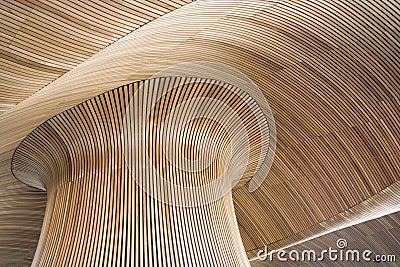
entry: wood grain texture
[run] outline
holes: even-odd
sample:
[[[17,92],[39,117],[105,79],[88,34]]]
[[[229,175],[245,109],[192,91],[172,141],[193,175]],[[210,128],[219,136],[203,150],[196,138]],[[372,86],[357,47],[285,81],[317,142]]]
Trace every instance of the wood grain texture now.
[[[1,21],[0,34],[0,68],[1,72],[0,103],[0,114],[11,108],[65,73],[122,37],[149,22],[181,6],[191,2],[191,0],[181,0],[175,1],[165,0],[143,1],[99,1],[95,2],[87,1],[24,1],[4,0],[0,6]]]
[[[338,239],[345,239],[347,243],[347,247],[341,250],[345,253],[349,250],[359,250],[360,260],[359,262],[351,260],[351,256],[348,256],[349,261],[346,261],[346,256],[341,257],[344,260],[340,260],[340,252],[337,253],[338,257],[336,261],[329,262],[326,256],[324,261],[281,262],[275,257],[272,261],[253,261],[250,266],[255,267],[280,266],[284,267],[297,266],[305,267],[308,266],[312,267],[321,266],[368,266],[382,266],[393,267],[398,266],[398,257],[400,250],[398,237],[400,233],[399,217],[400,213],[399,212],[388,215],[347,228],[339,230],[321,237],[287,248],[288,253],[292,250],[296,250],[301,253],[306,250],[313,250],[318,253],[329,248],[340,250],[337,246]],[[371,262],[362,261],[362,252],[369,249],[372,253],[369,259],[373,259],[377,255],[381,256],[385,255],[387,260],[389,255],[396,255],[396,261],[390,260],[378,262],[369,261]]]
[[[395,211],[399,203],[399,189],[400,123],[399,18],[400,9],[398,1],[288,1],[198,1],[182,7],[147,24],[106,48],[0,116],[0,161],[10,167],[12,153],[27,135],[46,120],[99,94],[129,83],[147,78],[165,67],[188,61],[206,61],[222,63],[236,68],[247,75],[261,88],[273,111],[278,132],[278,144],[274,164],[262,187],[251,195],[244,186],[233,191],[236,215],[244,244],[250,258],[258,248],[275,243],[279,246],[285,246],[348,224],[360,222],[359,218],[365,218]],[[8,167],[2,169],[1,178],[9,181],[13,179]],[[353,207],[353,213],[345,213]],[[329,224],[332,217],[335,224]]]
[[[29,266],[32,262],[38,243],[46,207],[46,192],[33,188],[27,186],[18,181],[1,183],[0,198],[0,234],[1,238],[0,247],[0,266],[4,267],[11,266]]]
[[[256,132],[258,125],[250,108],[254,103],[247,103],[237,94],[220,82],[205,79],[173,77],[152,79],[149,83],[138,82],[121,87],[91,99],[48,120],[29,135],[16,150],[12,163],[13,174],[20,180],[30,185],[47,190],[48,194],[47,208],[40,240],[33,263],[36,266],[250,266],[241,240],[230,192],[223,197],[211,203],[194,207],[181,207],[161,202],[148,194],[133,175],[150,176],[146,182],[155,182],[156,177],[142,165],[134,165],[139,157],[145,157],[142,151],[133,146],[124,146],[124,142],[137,143],[136,120],[130,120],[133,129],[123,127],[125,113],[133,97],[142,86],[144,90],[137,103],[135,113],[143,112],[144,108],[163,87],[171,86],[171,90],[165,93],[152,109],[148,125],[143,125],[138,134],[146,134],[147,155],[157,170],[174,184],[187,187],[199,187],[219,177],[229,163],[226,155],[235,140],[230,140],[222,128],[209,121],[193,121],[187,125],[184,136],[174,134],[174,127],[162,129],[163,122],[173,110],[177,109],[182,103],[197,99],[204,101],[205,97],[221,101],[236,111],[250,131]],[[198,171],[185,171],[181,169],[163,154],[163,130],[175,139],[196,138],[200,140],[205,133],[216,142],[217,152],[209,166]],[[259,133],[249,139],[251,154],[243,179],[254,174],[260,144]],[[181,118],[190,113],[213,108],[205,104],[187,106],[184,113],[173,113]],[[197,148],[189,148],[182,151],[184,157],[200,157]],[[160,194],[168,194],[167,188],[162,188]],[[183,160],[177,153],[173,153],[177,160]],[[188,195],[174,195],[179,199]],[[213,188],[216,192],[222,188]],[[196,199],[202,196],[192,195]],[[128,165],[136,166],[133,170]]]

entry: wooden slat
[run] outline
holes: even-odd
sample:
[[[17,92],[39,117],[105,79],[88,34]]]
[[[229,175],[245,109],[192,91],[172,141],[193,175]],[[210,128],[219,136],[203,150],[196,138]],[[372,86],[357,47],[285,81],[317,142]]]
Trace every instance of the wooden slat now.
[[[131,19],[141,21],[132,3],[112,1],[109,5],[109,10],[123,10],[117,20],[109,20],[110,27],[90,28],[95,23],[88,15],[69,18],[47,12],[49,6],[42,2],[43,9],[35,9],[34,5],[15,2],[11,15],[4,17],[2,27],[3,51],[11,51],[10,45],[27,44],[18,39],[14,42],[14,35],[27,36],[30,30],[41,43],[31,49],[43,47],[53,28],[47,22],[54,21],[55,32],[50,45],[62,47],[54,52],[54,61],[49,50],[39,54],[19,49],[12,50],[16,62],[0,58],[4,89],[5,101],[0,104],[7,108],[16,105],[0,116],[0,162],[4,163],[0,176],[1,185],[14,182],[10,168],[12,154],[23,139],[46,120],[98,95],[118,87],[148,78],[162,69],[184,62],[205,61],[221,63],[237,69],[246,75],[261,89],[269,103],[275,117],[278,139],[275,163],[261,188],[250,194],[245,187],[235,189],[233,196],[239,227],[244,234],[243,242],[249,256],[265,245],[272,244],[279,248],[351,223],[395,211],[398,207],[400,157],[400,120],[399,3],[395,1],[313,1],[291,0],[265,2],[267,1],[197,1],[150,22],[116,42],[58,78],[58,73],[52,73],[51,80],[49,70],[68,69],[71,64],[87,54],[98,51],[106,43],[119,38],[125,32],[116,28],[129,13]],[[118,228],[108,212],[97,230],[105,240],[96,250],[110,249],[110,238]],[[70,7],[82,8],[92,6],[94,14],[106,8],[104,2],[100,5],[64,2],[69,15],[76,14]],[[119,198],[111,194],[110,185],[100,193],[105,196],[101,205],[117,205]],[[17,92],[19,86],[34,92],[53,79],[46,87],[17,104],[24,97]],[[68,195],[79,196],[79,183],[63,192],[63,199]],[[17,63],[33,61],[46,66],[34,68]],[[139,197],[128,205],[143,207],[146,200]],[[153,5],[149,5],[142,18],[156,14]],[[93,103],[86,113],[97,112],[102,117],[106,111],[95,111],[97,104]],[[65,121],[70,121],[70,128],[79,127],[71,114]],[[60,52],[71,48],[71,61],[63,60],[68,56]],[[26,20],[40,22],[41,28],[27,25]],[[107,261],[103,254],[95,256],[94,262]],[[130,231],[140,236],[141,230],[132,225]],[[173,8],[176,1],[164,1]],[[61,9],[57,2],[52,2],[53,8]],[[118,241],[116,253],[124,243]],[[54,228],[52,235],[56,235],[60,229]],[[100,145],[111,145],[111,139]],[[122,184],[114,183],[113,187],[121,188]],[[68,232],[73,242],[75,233]],[[77,155],[84,149],[77,146]],[[350,218],[346,212],[353,208]],[[168,255],[175,253],[171,247]],[[11,7],[6,1],[4,7]]]
[[[254,174],[261,152],[260,130],[255,115],[259,110],[256,103],[248,95],[231,85],[208,79],[172,77],[153,79],[147,83],[141,82],[126,85],[89,100],[52,118],[31,133],[20,145],[13,156],[12,169],[15,176],[23,182],[47,191],[48,197],[46,219],[33,263],[36,266],[88,266],[103,266],[107,264],[114,266],[183,266],[202,265],[207,262],[212,266],[249,266],[247,257],[237,226],[231,194],[222,195],[212,203],[200,202],[201,206],[189,207],[174,206],[151,197],[134,176],[150,175],[149,182],[158,179],[130,161],[137,161],[142,156],[133,145],[128,152],[121,135],[131,143],[137,142],[137,127],[124,126],[124,117],[135,93],[139,87],[144,87],[144,92],[161,92],[162,88],[170,86],[171,90],[166,92],[157,102],[150,113],[144,142],[151,144],[146,151],[155,168],[174,184],[186,187],[200,187],[217,179],[231,165],[229,171],[234,172],[236,162],[226,156],[231,148],[235,155],[241,151],[234,151],[238,146],[218,123],[223,123],[224,116],[215,117],[216,122],[205,117],[186,122],[184,136],[172,128],[167,130],[174,140],[181,137],[183,144],[195,144],[206,136],[216,143],[216,154],[210,165],[195,171],[184,171],[163,155],[162,125],[170,112],[184,103],[190,103],[183,113],[174,114],[184,118],[187,114],[211,111],[212,106],[203,103],[205,98],[217,100],[230,106],[239,117],[249,134],[250,153],[243,179],[247,179]],[[173,155],[176,159],[200,157],[198,149],[188,145],[181,153]],[[145,104],[150,105],[153,94],[139,95],[139,112],[143,112]],[[187,197],[176,195],[177,199]],[[196,99],[202,102],[189,102]],[[213,188],[216,192],[222,188]],[[131,233],[132,228],[139,229]],[[132,119],[131,124],[138,122]],[[197,198],[202,196],[192,195]]]
[[[5,112],[48,84],[118,39],[149,22],[192,1],[122,1],[118,2],[108,1],[93,2],[77,1],[16,1],[4,0],[0,6],[0,58],[4,60],[0,65],[3,75],[11,75],[14,79],[27,81],[27,84],[18,84],[17,91],[14,97],[8,96],[9,88],[14,86],[14,82],[1,77],[0,96],[0,114]],[[34,72],[16,73],[9,69],[9,64],[16,63],[18,67],[27,68]],[[36,77],[35,70],[43,71],[41,77]]]

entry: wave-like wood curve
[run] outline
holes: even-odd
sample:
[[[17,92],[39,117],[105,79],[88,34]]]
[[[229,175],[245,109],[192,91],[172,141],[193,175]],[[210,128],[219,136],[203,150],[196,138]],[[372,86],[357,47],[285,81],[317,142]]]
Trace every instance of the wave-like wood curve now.
[[[400,8],[398,1],[303,1],[299,0],[267,1],[232,1],[199,1],[186,5],[147,24],[106,48],[0,116],[0,158],[1,196],[4,201],[0,223],[15,233],[13,239],[8,235],[0,235],[2,250],[17,255],[24,255],[17,249],[26,250],[19,240],[25,240],[25,234],[17,231],[18,226],[33,234],[41,222],[35,218],[21,220],[23,210],[28,213],[43,202],[30,200],[44,195],[18,186],[10,170],[11,158],[16,148],[27,135],[48,119],[97,95],[117,87],[150,77],[161,69],[184,62],[199,61],[217,62],[236,68],[245,74],[262,90],[274,113],[278,136],[275,161],[267,178],[260,188],[251,195],[245,187],[236,188],[232,195],[239,228],[248,256],[253,258],[258,250],[268,244],[282,247],[346,226],[399,210],[400,134],[400,82],[399,18]],[[18,199],[22,204],[14,210],[7,205],[17,205],[11,199]],[[27,193],[27,198],[13,196],[13,191]],[[16,244],[8,250],[7,243]]]
[[[230,85],[217,81],[197,78],[167,77],[126,85],[91,99],[50,119],[32,132],[17,149],[13,157],[12,168],[14,175],[24,183],[48,191],[47,208],[40,240],[33,265],[38,266],[102,266],[110,264],[114,266],[250,266],[239,233],[230,190],[221,190],[226,183],[236,185],[240,179],[247,181],[253,177],[265,155],[260,137],[268,125],[260,125],[257,120],[262,113],[250,96]],[[184,188],[196,188],[212,185],[211,190],[204,193],[221,193],[216,200],[201,203],[204,195],[172,194],[177,200],[194,199],[201,201],[187,208],[152,197],[143,188],[145,182],[156,187],[156,177],[140,162],[140,157],[148,157],[155,169],[174,185]],[[159,98],[146,117],[149,125],[138,121],[138,117],[157,93]],[[241,122],[233,128],[231,114],[222,109],[215,109],[215,103],[224,103],[234,112]],[[185,159],[195,163],[198,170],[187,170],[179,165]],[[244,162],[243,136],[247,138],[249,153]],[[221,173],[226,173],[230,181],[214,184],[213,182],[222,179]],[[155,188],[158,194],[171,194],[166,187]],[[125,146],[140,141],[146,146],[142,151],[136,146]],[[171,115],[176,119],[166,127],[161,126]],[[171,138],[172,145],[163,145],[165,133]],[[134,111],[128,108],[137,94],[141,94],[134,104]],[[133,175],[149,178],[139,184]],[[133,114],[129,122],[123,119],[130,110]],[[178,129],[179,119],[184,119],[184,128]],[[211,140],[214,145],[201,144],[201,140]],[[242,166],[244,171],[239,177],[237,169]],[[172,88],[161,95],[162,87]],[[188,103],[183,109],[179,109],[184,103]],[[193,113],[189,120],[184,118]],[[215,154],[210,160],[206,157]],[[142,134],[146,137],[138,140]],[[201,161],[207,161],[203,167]],[[135,166],[129,170],[128,165]],[[214,114],[203,113],[210,111]]]
[[[132,31],[157,18],[192,1],[190,0],[182,0],[120,1],[99,1],[95,3],[90,1],[23,1],[5,0],[0,7],[1,16],[0,39],[0,68],[2,73],[0,91],[0,114],[10,109],[68,71],[72,69],[109,45]]]

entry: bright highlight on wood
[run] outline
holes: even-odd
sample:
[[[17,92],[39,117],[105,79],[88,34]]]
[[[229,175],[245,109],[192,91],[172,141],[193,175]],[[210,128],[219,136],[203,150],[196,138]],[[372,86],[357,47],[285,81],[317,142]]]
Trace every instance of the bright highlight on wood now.
[[[341,230],[350,247],[356,249],[367,241],[375,248],[400,247],[395,237],[399,228],[400,160],[400,38],[399,1],[279,0],[120,1],[5,1],[0,5],[0,88],[0,266],[46,266],[77,265],[150,266],[185,266],[185,262],[194,266],[248,266],[247,259],[252,258],[267,245],[270,250],[307,242],[310,247],[330,245],[328,238],[321,236],[327,233],[336,241],[340,236],[332,231]],[[241,72],[259,88],[269,105],[275,121],[277,137],[274,161],[267,175],[259,177],[262,182],[255,192],[249,192],[249,186],[260,157],[257,127],[249,109],[243,109],[244,125],[249,135],[250,156],[245,175],[228,195],[214,203],[190,209],[163,204],[144,193],[130,176],[121,145],[122,115],[134,90],[128,86],[136,86],[164,69],[189,62],[208,62],[228,66]],[[202,147],[195,147],[191,139],[178,150],[195,162],[197,150],[216,148],[204,161],[219,160],[197,176],[202,185],[208,183],[204,172],[218,172],[228,166],[229,135],[220,124],[209,119],[197,119],[186,124],[187,134],[213,137]],[[150,154],[155,165],[167,173],[179,172],[161,161],[161,147],[154,144]],[[167,99],[180,99],[171,95],[165,97],[155,121],[171,112]],[[197,94],[206,94],[208,83],[198,82],[190,85]],[[181,76],[190,78],[199,77],[232,84],[209,76]],[[180,183],[188,183],[187,176],[181,175]],[[224,92],[234,98],[215,84],[215,92]],[[209,131],[208,126],[220,132]],[[172,147],[170,157],[176,152]],[[237,99],[231,103],[243,103]]]

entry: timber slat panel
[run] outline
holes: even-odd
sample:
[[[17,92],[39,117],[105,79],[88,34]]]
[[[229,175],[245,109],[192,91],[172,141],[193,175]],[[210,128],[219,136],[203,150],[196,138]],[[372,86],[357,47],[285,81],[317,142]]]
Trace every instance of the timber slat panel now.
[[[276,156],[271,170],[261,188],[250,195],[246,187],[236,188],[233,194],[236,216],[248,256],[253,257],[259,249],[269,244],[278,248],[345,226],[396,211],[399,202],[400,144],[400,38],[399,1],[317,1],[287,0],[270,2],[254,0],[248,1],[197,1],[181,7],[146,24],[100,51],[105,44],[127,33],[125,28],[120,30],[116,25],[124,25],[125,17],[133,21],[132,27],[161,14],[165,10],[184,3],[176,1],[152,2],[141,15],[127,2],[115,2],[96,4],[83,4],[78,1],[64,2],[63,6],[75,24],[71,26],[67,17],[49,13],[50,9],[60,11],[60,6],[53,0],[48,6],[43,0],[37,10],[31,2],[5,2],[1,9],[1,48],[4,53],[0,66],[4,89],[0,95],[0,104],[8,111],[0,115],[0,161],[1,165],[0,186],[16,188],[10,168],[12,154],[23,139],[32,131],[48,119],[109,90],[147,78],[164,68],[188,61],[205,61],[221,63],[236,68],[245,74],[262,90],[274,114],[278,136]],[[91,245],[101,252],[104,246],[109,250],[111,232],[104,226],[114,223],[113,230],[118,228],[108,212],[97,230],[105,242]],[[106,9],[122,14],[114,20],[105,17],[101,28],[89,28],[97,22],[88,15],[77,17],[86,8],[90,8],[90,15]],[[48,45],[54,49],[54,59],[47,49],[40,56],[17,47],[32,45],[32,40],[22,41],[31,31],[38,43],[32,50],[44,49],[48,35],[54,36]],[[107,196],[99,205],[115,205],[122,196],[113,196],[108,185],[98,189]],[[91,102],[83,113],[96,113],[102,120],[107,120],[106,111],[97,111],[97,102]],[[17,221],[9,210],[7,215],[0,218],[0,222],[10,224]],[[142,207],[144,200],[134,199],[131,192],[125,197],[133,201],[127,205]],[[62,119],[70,123],[70,128],[76,127],[76,112]],[[91,52],[92,57],[71,70],[69,68]],[[79,184],[64,191],[77,197]],[[104,262],[110,260],[101,253],[92,262]],[[132,228],[125,229],[139,235],[142,231],[131,223]],[[72,239],[62,246],[69,247],[74,240],[74,232],[68,232]],[[33,20],[41,24],[40,29],[26,23]],[[111,147],[112,139],[98,145]],[[75,153],[78,160],[82,147],[78,147]],[[117,247],[131,241],[117,241]],[[32,226],[32,234],[39,228],[37,224]],[[63,54],[63,50],[73,50],[70,55]],[[26,88],[27,94],[19,91],[19,87]],[[6,7],[13,13],[6,16]],[[113,102],[111,97],[101,101]],[[168,255],[175,253],[171,247]],[[63,216],[57,213],[57,221]],[[109,24],[109,31],[103,26]],[[61,229],[54,229],[52,235]]]
[[[73,68],[104,48],[108,45],[152,20],[186,4],[192,1],[158,1],[154,0],[148,1],[99,1],[95,3],[90,1],[25,1],[3,0],[0,6],[0,58],[5,61],[0,61],[0,69],[2,70],[0,92],[0,114],[16,105],[52,81]],[[28,72],[20,72],[19,68],[27,68]],[[24,83],[15,84],[16,80],[24,81]],[[3,76],[11,76],[12,80],[6,78]],[[38,69],[42,73],[37,76]],[[9,67],[14,63],[16,67]],[[7,95],[11,91],[13,95]]]

